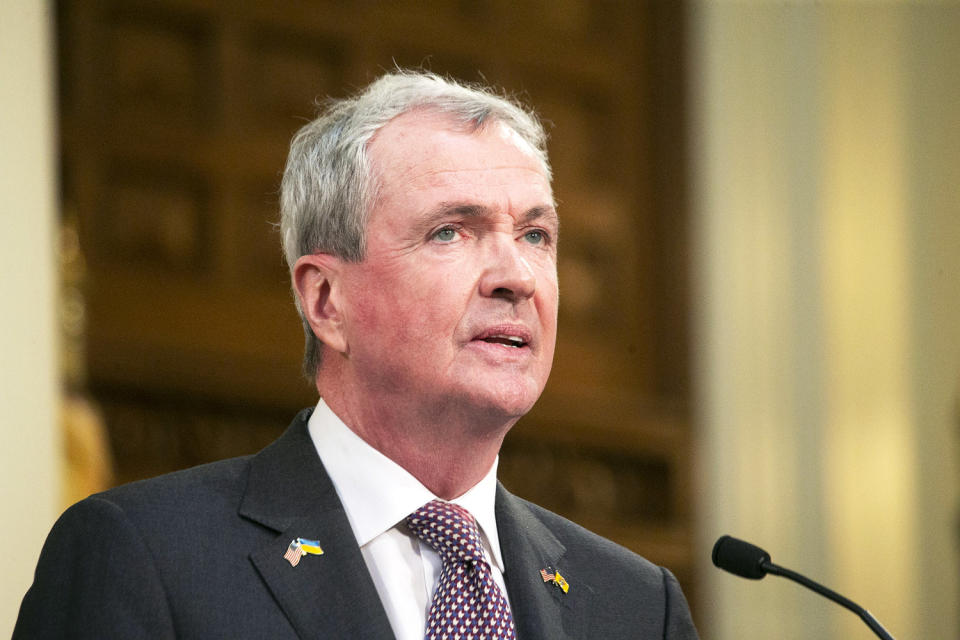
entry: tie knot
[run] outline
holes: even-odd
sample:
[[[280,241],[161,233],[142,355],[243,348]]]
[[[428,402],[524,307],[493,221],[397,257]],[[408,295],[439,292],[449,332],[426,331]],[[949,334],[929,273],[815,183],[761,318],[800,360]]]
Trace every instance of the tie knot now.
[[[406,520],[411,531],[420,539],[437,551],[443,561],[472,562],[483,558],[482,547],[478,528],[472,515],[464,508],[454,504],[437,500],[433,500],[412,513]]]

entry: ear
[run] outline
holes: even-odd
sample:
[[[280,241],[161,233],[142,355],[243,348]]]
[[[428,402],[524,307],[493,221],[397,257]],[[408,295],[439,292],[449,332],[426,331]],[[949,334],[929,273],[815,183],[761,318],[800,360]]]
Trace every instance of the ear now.
[[[300,303],[300,307],[315,336],[327,347],[341,353],[346,353],[347,343],[340,304],[340,280],[342,261],[333,255],[320,253],[301,256],[295,264],[292,274],[293,284]]]

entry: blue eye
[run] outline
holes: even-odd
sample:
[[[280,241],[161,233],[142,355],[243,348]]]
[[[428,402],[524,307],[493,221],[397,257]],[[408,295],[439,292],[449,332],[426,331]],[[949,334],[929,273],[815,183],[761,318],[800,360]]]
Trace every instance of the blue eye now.
[[[539,230],[534,230],[526,232],[523,237],[526,241],[531,244],[536,245],[544,244],[546,241],[546,236],[544,232]]]
[[[449,227],[445,227],[435,232],[433,237],[441,242],[450,242],[456,239],[457,234],[455,229]]]

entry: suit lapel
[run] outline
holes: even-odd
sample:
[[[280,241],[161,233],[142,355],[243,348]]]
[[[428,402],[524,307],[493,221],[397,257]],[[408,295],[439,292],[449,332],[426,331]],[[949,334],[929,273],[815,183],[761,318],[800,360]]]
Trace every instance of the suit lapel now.
[[[496,504],[497,526],[505,568],[504,577],[519,638],[526,640],[538,638],[554,640],[560,638],[577,637],[568,630],[582,624],[592,606],[593,590],[586,584],[577,582],[577,576],[563,574],[571,586],[566,594],[553,583],[544,582],[539,570],[549,567],[563,572],[563,559],[565,548],[552,532],[534,515],[527,505],[498,485]]]
[[[300,413],[283,436],[252,459],[249,480],[240,510],[241,515],[277,531],[279,535],[267,545],[250,553],[251,560],[301,638],[344,637],[373,640],[393,636],[392,630],[336,492],[317,455],[307,430],[309,410]],[[306,555],[295,568],[283,556],[292,540],[299,537],[318,540],[324,551],[323,555]]]

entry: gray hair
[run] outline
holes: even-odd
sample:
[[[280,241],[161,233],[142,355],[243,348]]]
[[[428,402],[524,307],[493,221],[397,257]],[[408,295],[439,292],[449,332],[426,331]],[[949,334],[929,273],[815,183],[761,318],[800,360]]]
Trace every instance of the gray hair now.
[[[355,97],[330,101],[322,114],[299,130],[292,140],[281,185],[280,207],[281,215],[280,228],[285,259],[291,272],[300,256],[321,252],[354,262],[362,261],[365,254],[365,231],[368,214],[380,186],[372,172],[367,147],[375,133],[397,116],[416,109],[429,109],[450,116],[452,122],[473,133],[493,122],[500,122],[511,128],[534,149],[549,179],[550,168],[546,150],[546,134],[536,115],[508,98],[497,95],[485,87],[467,85],[426,72],[401,70],[383,75]],[[320,363],[321,344],[314,334],[297,300],[296,304],[305,331],[304,375],[313,380]]]

